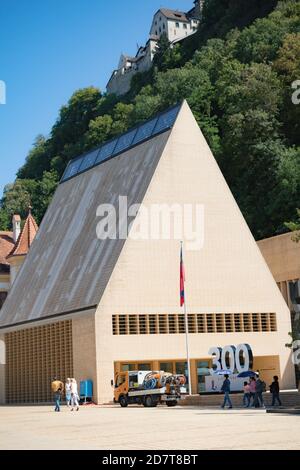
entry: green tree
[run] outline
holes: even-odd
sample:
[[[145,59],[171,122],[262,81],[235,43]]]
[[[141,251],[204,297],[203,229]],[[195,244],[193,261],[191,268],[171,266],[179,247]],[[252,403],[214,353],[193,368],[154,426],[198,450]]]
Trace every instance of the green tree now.
[[[32,201],[33,210],[38,224],[40,224],[45,213],[51,201],[55,191],[59,182],[59,177],[56,171],[53,170],[49,171],[45,171],[42,178],[33,194]]]
[[[153,61],[154,66],[161,70],[164,64],[164,60],[165,54],[169,51],[171,44],[166,34],[165,33],[160,36],[160,37],[157,43],[157,44]]]
[[[112,133],[113,135],[117,135],[126,131],[132,124],[132,115],[134,107],[133,104],[127,104],[120,102],[122,103],[119,103],[114,107],[112,117],[113,121],[112,128]]]
[[[292,100],[292,94],[294,90],[292,87],[293,82],[300,79],[300,33],[294,33],[286,35],[282,47],[279,49],[276,61],[274,63],[274,68],[278,73],[282,81],[282,87],[283,101],[280,110],[281,120],[283,124],[283,129],[286,136],[289,140],[291,144],[295,144],[300,145],[300,105],[296,105]]]
[[[98,114],[98,110],[101,98],[101,93],[97,88],[89,87],[90,88],[81,89],[75,92],[70,99],[67,105],[62,107],[60,111],[59,117],[52,129],[51,135],[52,145],[55,154],[60,154],[64,149],[66,145],[72,145],[77,144],[88,130],[90,121],[96,118]]]
[[[26,158],[25,164],[20,169],[17,174],[17,177],[23,179],[29,179],[31,178],[36,179],[41,178],[46,168],[50,169],[50,157],[47,140],[43,135],[38,135],[33,145],[33,147]]]
[[[100,116],[97,117],[89,123],[89,128],[85,136],[86,145],[85,146],[87,150],[97,146],[102,143],[109,138],[110,134],[111,134],[113,121],[112,117],[108,115]]]
[[[290,229],[293,232],[295,232],[293,236],[293,240],[296,242],[300,242],[300,209],[297,209],[297,218],[295,221],[286,223],[286,227]]]
[[[37,194],[38,182],[31,180],[27,180],[17,179],[13,184],[9,184],[4,188],[4,192],[3,197],[1,201],[1,209],[5,210],[10,224],[11,224],[11,219],[13,214],[18,214],[24,219],[27,215],[29,206],[32,205],[36,195]]]

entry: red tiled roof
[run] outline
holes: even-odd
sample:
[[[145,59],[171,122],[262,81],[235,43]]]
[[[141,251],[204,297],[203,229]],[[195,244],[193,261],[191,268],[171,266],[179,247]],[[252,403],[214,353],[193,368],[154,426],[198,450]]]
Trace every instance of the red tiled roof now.
[[[23,228],[21,232],[15,245],[6,258],[9,260],[9,258],[16,256],[26,255],[27,254],[32,243],[35,237],[38,230],[38,227],[35,220],[30,212],[26,220]]]
[[[6,258],[13,248],[14,246],[13,234],[12,232],[4,231],[0,231],[0,265],[5,265],[9,266],[9,264]]]

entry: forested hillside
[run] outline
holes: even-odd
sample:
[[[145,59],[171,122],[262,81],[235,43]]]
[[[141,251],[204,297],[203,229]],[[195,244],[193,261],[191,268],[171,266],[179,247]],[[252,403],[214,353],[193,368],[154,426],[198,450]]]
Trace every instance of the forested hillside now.
[[[38,136],[22,167],[18,172],[16,181],[6,187],[0,209],[0,230],[9,228],[11,214],[16,211],[24,217],[30,200],[36,219],[40,222],[67,163],[71,159],[169,106],[186,98],[193,112],[254,235],[258,239],[286,231],[286,222],[297,222],[297,209],[300,205],[300,106],[292,103],[292,82],[300,78],[300,2],[295,0],[278,1],[270,0],[207,0],[204,9],[204,20],[198,32],[182,44],[170,49],[164,40],[160,42],[153,69],[145,74],[139,74],[134,78],[131,91],[121,99],[111,95],[102,95],[98,89],[92,87],[76,91],[66,105],[62,107],[49,137]]]

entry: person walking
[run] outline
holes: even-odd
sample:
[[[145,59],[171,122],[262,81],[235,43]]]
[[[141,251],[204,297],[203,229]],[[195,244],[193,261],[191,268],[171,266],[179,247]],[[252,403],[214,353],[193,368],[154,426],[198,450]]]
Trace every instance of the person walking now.
[[[222,386],[221,390],[224,394],[224,401],[222,406],[220,407],[224,409],[226,405],[227,402],[229,406],[229,409],[232,409],[232,403],[230,397],[230,384],[229,375],[226,374]]]
[[[52,389],[55,406],[55,410],[53,411],[60,411],[60,405],[61,395],[63,391],[64,387],[64,385],[61,381],[56,378],[55,376],[51,384],[51,389]]]
[[[276,406],[275,405],[276,400],[277,401],[279,406],[282,406],[282,403],[280,399],[280,393],[279,380],[278,376],[275,376],[274,375],[272,384],[270,386],[270,391],[272,394],[272,407]]]
[[[62,390],[63,389],[59,388],[58,389],[54,394],[55,406],[55,410],[53,411],[57,412],[60,412],[60,403],[62,394]]]
[[[255,401],[256,393],[256,381],[255,377],[251,377],[250,380],[249,386],[250,390],[250,396],[249,407],[251,404],[251,407],[255,407],[255,405],[256,399]],[[251,402],[251,398],[252,400],[252,405]]]
[[[52,380],[51,387],[54,394],[60,387],[61,391],[65,390],[64,389],[64,385],[62,381],[61,381],[56,377],[54,377],[53,382]]]
[[[247,407],[247,409],[250,405],[251,398],[250,393],[250,386],[248,382],[244,382],[244,385],[243,390],[244,388],[243,403],[244,407]]]
[[[78,393],[78,389],[76,380],[73,377],[71,380],[71,411],[75,410],[74,409],[74,407],[76,407],[76,411],[79,411],[79,406],[78,397],[79,399]]]
[[[256,389],[255,400],[259,407],[265,408],[263,397],[263,392],[267,391],[266,390],[266,385],[264,381],[259,377],[258,378],[256,381]]]
[[[67,378],[65,386],[65,392],[67,407],[70,408],[71,402],[71,379],[69,378]]]

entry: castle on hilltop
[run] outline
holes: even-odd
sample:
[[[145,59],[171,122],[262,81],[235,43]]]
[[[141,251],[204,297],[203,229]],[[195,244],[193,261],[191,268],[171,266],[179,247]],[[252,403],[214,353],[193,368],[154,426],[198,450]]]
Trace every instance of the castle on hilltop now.
[[[149,38],[145,46],[141,46],[134,57],[122,54],[119,61],[118,68],[114,70],[107,84],[107,93],[111,94],[122,95],[128,92],[130,88],[132,77],[139,72],[145,72],[151,68],[153,60],[156,50],[158,41],[164,33],[169,41],[171,46],[181,41],[187,37],[193,34],[197,31],[201,19],[204,0],[194,0],[194,7],[187,12],[181,12],[177,10],[172,10],[164,8],[159,9],[154,15],[150,31]]]

